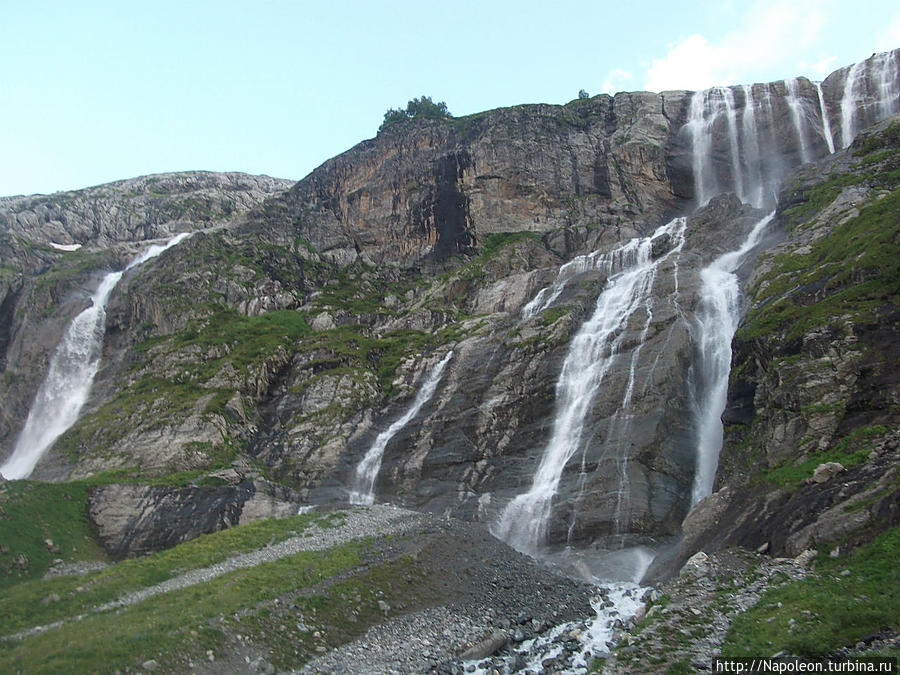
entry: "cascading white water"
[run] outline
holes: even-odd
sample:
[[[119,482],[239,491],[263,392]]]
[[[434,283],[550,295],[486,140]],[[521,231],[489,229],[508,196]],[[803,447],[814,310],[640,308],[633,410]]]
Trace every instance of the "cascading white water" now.
[[[743,173],[739,149],[740,145],[733,92],[728,87],[716,87],[696,92],[692,95],[686,127],[692,139],[692,162],[696,191],[697,205],[704,206],[711,197],[719,193],[720,189],[712,162],[712,138],[715,124],[720,115],[725,115],[730,152],[729,156],[732,169],[732,189],[742,200],[744,196]]]
[[[691,98],[688,119],[685,126],[690,134],[692,142],[692,166],[694,179],[696,199],[698,206],[705,205],[711,197],[718,192],[718,186],[713,168],[711,164],[712,122],[707,115],[706,91],[696,91]]]
[[[790,111],[793,125],[799,142],[801,154],[801,159],[804,164],[812,160],[806,136],[806,113],[803,107],[803,102],[799,95],[798,84],[797,78],[789,78],[784,80],[786,92],[786,101]]]
[[[834,154],[835,149],[830,122],[823,91],[821,86],[821,82],[815,82],[815,86],[817,90],[820,112],[822,123],[823,133],[830,154]]]
[[[864,62],[858,62],[852,66],[849,70],[845,81],[844,90],[841,102],[841,118],[842,147],[845,148],[849,147],[855,135],[854,119],[857,112],[857,103],[855,91],[859,77],[859,73],[863,70]]]
[[[553,499],[557,491],[565,466],[581,446],[589,407],[615,360],[621,356],[620,348],[626,336],[629,319],[641,313],[648,314],[657,270],[662,261],[667,259],[675,249],[656,259],[651,259],[652,239],[667,234],[680,244],[683,240],[686,219],[676,218],[648,237],[630,242],[619,249],[637,246],[635,264],[610,279],[598,298],[593,315],[582,326],[571,343],[556,386],[556,413],[552,432],[528,492],[519,495],[508,504],[492,528],[494,535],[521,551],[536,553],[544,542]]]
[[[897,50],[875,55],[867,60],[856,63],[847,71],[841,103],[841,143],[844,148],[849,147],[861,126],[870,124],[900,111],[900,56]]]
[[[771,176],[772,167],[781,167],[783,162],[774,136],[763,147],[760,137],[760,114],[762,114],[762,127],[771,137],[774,117],[771,90],[767,85],[761,111],[750,85],[742,85],[743,108],[736,104],[733,88],[717,87],[694,93],[691,98],[687,121],[684,127],[690,136],[692,148],[692,163],[696,202],[698,208],[708,203],[711,198],[725,191],[732,191],[740,200],[761,208],[769,200],[774,185],[781,176]],[[717,121],[724,118],[730,171],[730,184],[725,184],[717,177],[713,157],[726,151],[724,147],[714,147],[717,130]],[[802,151],[806,158],[809,154],[808,148]]]
[[[733,91],[727,87],[719,87],[724,102],[732,170],[732,178],[735,192],[742,201],[745,199],[744,182],[740,156],[740,146],[737,127],[736,112]]]
[[[356,468],[354,475],[353,487],[349,496],[349,503],[359,505],[370,505],[374,503],[374,489],[375,481],[380,470],[385,449],[389,441],[418,414],[421,409],[431,398],[435,392],[445,368],[455,353],[451,350],[431,370],[422,386],[418,391],[411,405],[403,415],[377,436],[374,442]]]
[[[885,118],[900,110],[900,52],[892,51],[877,55],[876,71],[879,75],[878,81],[879,105],[879,117]]]
[[[152,245],[130,263],[124,270],[108,273],[91,297],[91,306],[84,310],[71,321],[51,358],[47,373],[37,393],[12,454],[0,469],[0,474],[9,479],[21,479],[29,477],[39,460],[56,439],[76,422],[82,408],[88,397],[100,362],[105,331],[106,308],[109,298],[125,272],[156,256],[187,237],[190,233],[182,233],[162,245]]]
[[[588,254],[577,256],[560,267],[553,283],[539,291],[532,300],[523,307],[522,314],[523,319],[531,318],[548,308],[560,295],[569,281],[575,276],[590,271],[597,271],[611,275],[635,264],[640,240],[635,239],[608,253],[592,252]]]
[[[752,188],[747,196],[751,204],[758,208],[762,205],[764,196],[761,172],[761,157],[756,118],[756,104],[754,99],[752,87],[748,85],[742,85],[745,101],[742,117],[742,135],[744,146],[744,152],[748,169],[748,182]]]
[[[721,416],[725,408],[731,361],[731,343],[740,319],[740,292],[736,272],[748,253],[759,244],[766,228],[774,216],[774,211],[755,224],[739,249],[721,255],[701,271],[700,307],[697,314],[695,342],[698,346],[699,357],[696,362],[695,381],[695,412],[697,419],[697,462],[692,491],[692,506],[711,493],[723,439]]]

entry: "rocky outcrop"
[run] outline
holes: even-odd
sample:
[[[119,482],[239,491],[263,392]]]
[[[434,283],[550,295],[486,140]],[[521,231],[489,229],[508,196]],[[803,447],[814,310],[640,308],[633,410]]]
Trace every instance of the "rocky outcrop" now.
[[[804,77],[752,86],[719,87],[707,92],[620,93],[573,101],[565,106],[531,105],[490,111],[458,119],[408,121],[394,125],[326,163],[256,214],[247,228],[289,242],[299,235],[330,259],[343,265],[357,260],[415,265],[420,260],[468,252],[490,233],[520,231],[549,232],[563,228],[590,227],[597,231],[601,245],[640,235],[718,193],[730,191],[757,207],[770,203],[781,179],[793,167],[827,155],[831,146],[844,147],[859,130],[897,110],[898,52],[889,52],[831,74],[821,85],[821,102],[817,85]]]
[[[204,534],[263,519],[284,517],[296,514],[300,503],[298,494],[288,488],[257,479],[216,487],[202,487],[196,486],[180,488],[124,484],[111,484],[95,488],[88,498],[88,514],[104,547],[114,556],[121,557],[166,549]]]
[[[288,189],[294,181],[239,173],[183,172],[148,175],[80,190],[0,199],[0,229],[36,244],[78,245],[103,249],[120,242],[139,242],[171,236],[181,231],[199,229],[241,215],[268,197]]]
[[[424,257],[442,258],[471,251],[489,233],[519,231],[547,232],[565,227],[586,226],[607,230],[607,242],[627,236],[681,208],[684,198],[673,190],[667,174],[667,152],[670,137],[684,119],[684,92],[638,93],[601,96],[563,106],[535,105],[496,110],[463,118],[437,121],[413,120],[393,126],[326,163],[274,203],[267,204],[251,225],[252,229],[279,227],[285,240],[299,235],[332,260],[345,264],[359,258],[374,263],[393,262],[411,266]]]

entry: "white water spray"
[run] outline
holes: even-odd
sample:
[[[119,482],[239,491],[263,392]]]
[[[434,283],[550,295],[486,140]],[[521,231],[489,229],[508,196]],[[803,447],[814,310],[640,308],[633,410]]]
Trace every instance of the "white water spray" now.
[[[695,187],[695,194],[698,206],[704,206],[711,197],[719,192],[719,187],[712,164],[712,132],[714,123],[720,111],[722,101],[720,96],[714,95],[718,88],[696,92],[692,95],[686,127],[692,139],[692,164]]]
[[[134,260],[123,270],[107,274],[91,297],[91,306],[84,310],[71,321],[51,358],[47,373],[37,393],[12,454],[0,469],[0,474],[9,479],[23,479],[29,476],[40,459],[53,442],[76,422],[81,410],[89,395],[93,381],[100,364],[105,327],[106,308],[109,298],[125,272],[158,255],[187,237],[190,233],[181,233],[163,245],[152,245]]]
[[[879,116],[885,118],[900,110],[900,52],[896,51],[886,52],[878,55],[875,67],[878,74]]]
[[[544,311],[558,298],[570,280],[577,275],[590,271],[597,271],[612,275],[634,265],[637,260],[640,239],[633,239],[624,245],[608,253],[601,253],[597,251],[577,256],[560,267],[553,283],[539,291],[532,300],[523,307],[522,314],[522,319],[528,319]]]
[[[748,182],[751,189],[748,198],[755,207],[759,208],[764,198],[763,182],[761,174],[761,158],[756,117],[756,104],[754,99],[752,87],[748,85],[743,85],[745,103],[742,118],[742,135],[744,146],[744,153],[748,169]]]
[[[618,250],[636,246],[635,264],[611,278],[598,298],[593,315],[582,326],[571,342],[556,388],[556,412],[552,434],[543,454],[529,491],[516,497],[506,507],[491,530],[494,534],[522,552],[535,553],[543,545],[552,506],[565,466],[581,446],[590,404],[620,352],[631,317],[649,312],[656,273],[661,262],[682,245],[686,220],[677,217],[648,237],[630,242]],[[655,260],[651,259],[652,240],[661,235],[670,235],[677,243],[676,248]]]
[[[863,68],[865,62],[858,62],[852,66],[848,72],[845,82],[843,95],[841,102],[841,118],[842,147],[845,148],[849,147],[855,135],[854,120],[857,110],[857,103],[855,92],[859,75]]]
[[[830,154],[834,154],[835,148],[831,128],[830,121],[824,97],[824,94],[821,86],[821,82],[815,82],[815,86],[817,90],[821,119],[822,119],[823,134]]]
[[[790,111],[793,124],[798,140],[800,146],[801,156],[801,161],[805,164],[812,160],[806,136],[806,114],[803,106],[803,102],[799,95],[798,82],[797,78],[789,78],[784,81],[786,92],[786,101]]]
[[[692,506],[711,493],[723,439],[721,416],[725,408],[731,361],[731,343],[740,319],[740,295],[738,279],[735,273],[748,253],[757,246],[767,226],[774,217],[774,210],[754,226],[739,249],[721,255],[701,271],[701,305],[697,317],[697,341],[700,355],[697,364],[695,401],[697,420],[697,463],[692,492]]]
[[[900,110],[900,49],[875,55],[869,59],[855,64],[847,72],[841,104],[842,121],[841,119],[842,147],[847,148],[861,128],[885,118]]]
[[[374,503],[374,484],[381,467],[384,452],[389,441],[418,414],[421,409],[432,397],[441,378],[444,369],[454,355],[452,349],[436,364],[428,375],[425,382],[417,393],[412,404],[402,417],[397,420],[377,436],[375,441],[366,453],[363,459],[356,468],[354,476],[354,486],[350,493],[349,500],[351,504],[362,505],[370,505]]]
[[[730,155],[732,170],[732,178],[735,192],[741,201],[745,201],[745,192],[743,175],[740,156],[740,146],[737,127],[736,112],[733,91],[727,87],[719,88],[724,101],[729,143]]]

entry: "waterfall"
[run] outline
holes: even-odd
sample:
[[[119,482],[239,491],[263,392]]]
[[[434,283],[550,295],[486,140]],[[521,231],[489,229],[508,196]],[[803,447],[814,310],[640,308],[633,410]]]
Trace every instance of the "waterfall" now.
[[[540,290],[530,302],[525,305],[522,311],[522,319],[528,319],[540,313],[549,307],[560,295],[569,281],[574,277],[587,271],[599,271],[609,276],[634,265],[636,261],[641,239],[633,239],[625,245],[607,253],[595,251],[588,254],[577,256],[560,267],[552,284]]]
[[[740,319],[740,291],[736,272],[746,256],[759,242],[767,226],[774,217],[774,211],[755,224],[739,249],[721,255],[701,271],[700,307],[697,315],[695,340],[699,353],[694,380],[695,397],[695,412],[697,419],[697,463],[692,492],[692,506],[711,492],[723,439],[721,416],[725,408],[731,361],[731,343]]]
[[[861,128],[891,115],[900,109],[900,50],[873,55],[869,60],[859,62],[851,66],[846,76],[841,103],[841,121],[842,147],[849,147],[855,136]]]
[[[432,397],[441,378],[444,369],[455,353],[451,350],[431,370],[422,386],[417,393],[412,404],[403,415],[377,436],[374,442],[356,468],[353,481],[353,488],[350,493],[349,500],[351,504],[364,505],[374,504],[374,484],[381,467],[384,452],[389,441],[418,414],[421,409]]]
[[[752,194],[748,195],[751,204],[759,208],[764,200],[763,183],[760,169],[761,157],[755,111],[755,103],[751,86],[743,85],[745,103],[742,118],[742,135],[744,142],[746,160],[749,172],[749,182],[753,188]]]
[[[879,105],[879,114],[881,118],[885,118],[900,110],[900,63],[900,53],[893,51],[883,53],[876,56],[878,62],[876,68],[879,75],[878,83]]]
[[[843,94],[841,102],[841,114],[842,148],[848,148],[855,135],[854,122],[854,118],[856,114],[857,102],[854,92],[859,74],[865,62],[858,62],[849,69],[845,82]]]
[[[793,124],[800,146],[802,164],[808,163],[811,159],[810,153],[806,137],[805,126],[805,122],[806,114],[803,108],[803,102],[799,95],[797,78],[789,78],[784,81],[786,92],[786,101],[790,111]]]
[[[125,272],[158,255],[187,237],[190,233],[181,233],[162,245],[152,245],[132,261],[124,270],[108,273],[91,297],[91,305],[73,318],[51,357],[47,373],[37,393],[12,454],[0,469],[0,473],[8,479],[23,479],[29,476],[37,463],[53,442],[76,422],[81,410],[89,395],[93,381],[100,364],[105,328],[106,308],[109,298]]]
[[[714,88],[696,92],[692,96],[686,126],[692,138],[692,164],[694,172],[696,197],[699,206],[705,205],[709,199],[720,191],[712,161],[712,149],[713,133],[717,119],[724,113],[726,122],[732,178],[732,189],[742,200],[744,196],[743,174],[740,156],[740,140],[738,134],[735,103],[732,89],[725,87]]]
[[[692,94],[688,118],[686,125],[692,141],[692,164],[695,188],[695,196],[698,206],[705,205],[711,196],[718,192],[718,187],[711,162],[712,122],[706,115],[707,106],[706,92],[699,91]]]
[[[744,104],[740,114],[740,126],[738,122],[739,108],[736,104],[733,89],[725,87],[716,87],[694,93],[691,98],[687,121],[684,126],[691,140],[692,150],[692,163],[696,203],[698,208],[708,203],[711,198],[725,191],[735,192],[738,198],[759,208],[765,203],[772,172],[763,166],[776,146],[774,141],[768,144],[767,152],[763,152],[760,145],[760,128],[752,87],[743,85]],[[714,157],[723,155],[727,150],[730,170],[730,185],[723,185],[717,177]],[[773,117],[771,95],[767,88],[765,107],[768,112],[763,129],[771,134]],[[717,121],[723,118],[727,149],[722,142],[717,145]],[[780,153],[775,164],[780,165]]]
[[[512,500],[503,511],[492,529],[494,534],[519,550],[531,553],[536,552],[544,542],[553,499],[556,494],[565,466],[582,445],[589,407],[614,362],[623,355],[620,350],[625,339],[629,322],[637,317],[649,315],[655,278],[661,262],[680,249],[684,239],[685,218],[676,218],[646,238],[630,241],[615,252],[636,248],[635,262],[609,280],[598,298],[593,315],[584,323],[570,344],[556,387],[556,412],[551,436],[544,450],[530,489]],[[678,244],[666,254],[654,260],[651,256],[653,238],[668,234]],[[629,398],[634,387],[630,386],[625,391],[625,401]]]
[[[724,100],[726,119],[727,124],[733,183],[735,192],[742,201],[745,200],[743,175],[740,158],[739,141],[733,92],[730,88],[721,88],[721,92]]]
[[[815,85],[817,92],[822,123],[823,132],[827,145],[830,154],[834,154],[835,148],[827,109],[821,84],[821,82],[816,82]]]

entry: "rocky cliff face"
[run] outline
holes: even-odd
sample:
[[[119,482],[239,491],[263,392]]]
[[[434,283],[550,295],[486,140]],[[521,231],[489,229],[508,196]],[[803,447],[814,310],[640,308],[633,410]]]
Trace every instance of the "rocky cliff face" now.
[[[454,352],[432,398],[386,445],[375,498],[494,523],[505,504],[528,489],[555,426],[559,375],[577,334],[620,274],[635,265],[626,242],[651,234],[677,214],[689,214],[680,233],[655,237],[649,245],[654,270],[646,298],[631,309],[603,355],[611,365],[585,408],[583,441],[562,472],[547,524],[549,543],[586,543],[626,534],[655,537],[677,534],[692,503],[698,424],[695,370],[703,269],[724,252],[735,250],[772,204],[771,189],[784,185],[763,248],[784,240],[753,272],[753,254],[737,272],[756,303],[736,342],[721,485],[736,485],[761,468],[737,448],[766,448],[765,466],[773,469],[801,452],[805,458],[863,438],[891,441],[875,427],[892,429],[887,416],[870,412],[892,380],[886,348],[892,324],[891,295],[858,297],[877,320],[811,323],[785,331],[764,313],[775,306],[783,318],[799,307],[831,308],[832,278],[811,277],[796,289],[790,280],[819,246],[838,251],[869,232],[828,238],[867,204],[891,206],[894,138],[883,130],[877,150],[860,144],[778,182],[800,163],[816,161],[896,104],[896,52],[832,74],[820,87],[804,80],[691,92],[617,94],[558,106],[519,106],[460,119],[399,124],[330,161],[292,187],[273,179],[195,174],[136,179],[60,197],[6,199],[2,204],[4,257],[30,264],[17,273],[3,258],[0,315],[13,318],[0,332],[5,407],[0,427],[4,453],[12,446],[48,358],[68,319],[82,308],[95,271],[124,263],[139,239],[205,229],[124,278],[109,302],[102,364],[84,412],[37,467],[34,477],[140,481],[155,475],[179,485],[236,464],[240,480],[263,477],[289,485],[307,502],[346,501],[353,471],[380,432],[400,418],[435,363]],[[837,407],[806,414],[821,392],[833,391],[834,372],[841,373]],[[881,288],[890,280],[867,278],[868,263],[858,262],[845,282]],[[781,386],[791,372],[809,391]],[[48,243],[84,245],[78,252],[58,251]],[[818,185],[828,171],[849,177]]]
[[[607,242],[628,236],[678,210],[686,197],[677,193],[668,176],[667,153],[672,135],[682,123],[686,98],[683,91],[663,94],[636,93],[574,101],[566,106],[535,105],[495,110],[464,118],[439,121],[415,120],[388,128],[378,136],[329,161],[288,192],[255,223],[260,229],[278,225],[289,236],[301,235],[323,254],[342,264],[358,259],[374,264],[386,262],[414,265],[427,256],[441,259],[475,250],[480,240],[490,233],[520,231],[547,232],[567,227],[611,228]]]

